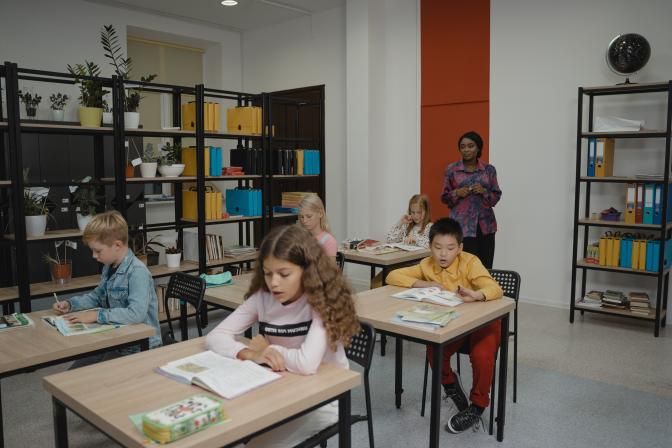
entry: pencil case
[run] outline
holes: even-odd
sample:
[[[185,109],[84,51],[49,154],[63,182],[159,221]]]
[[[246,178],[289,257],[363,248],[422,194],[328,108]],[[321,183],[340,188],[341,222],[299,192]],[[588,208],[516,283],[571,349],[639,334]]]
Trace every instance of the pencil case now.
[[[222,401],[216,398],[204,395],[196,395],[148,413],[142,415],[142,429],[144,434],[152,440],[161,444],[169,443],[180,439],[227,419]]]

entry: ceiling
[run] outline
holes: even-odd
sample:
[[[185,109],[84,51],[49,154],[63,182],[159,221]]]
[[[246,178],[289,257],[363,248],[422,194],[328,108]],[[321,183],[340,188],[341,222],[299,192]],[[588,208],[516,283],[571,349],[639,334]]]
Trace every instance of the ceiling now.
[[[229,30],[243,31],[260,28],[316,13],[345,5],[345,0],[239,0],[238,5],[231,7],[223,7],[218,0],[85,0],[94,3],[173,18]]]

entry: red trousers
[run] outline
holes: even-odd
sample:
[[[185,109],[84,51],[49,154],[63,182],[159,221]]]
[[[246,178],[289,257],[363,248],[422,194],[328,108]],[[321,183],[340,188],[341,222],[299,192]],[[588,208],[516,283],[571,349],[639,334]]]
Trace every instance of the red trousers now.
[[[466,344],[469,348],[469,353],[472,369],[473,383],[469,398],[472,403],[481,407],[488,408],[490,401],[489,393],[493,376],[493,371],[496,353],[500,344],[501,334],[501,321],[498,320],[474,332],[468,336],[444,346],[443,357],[442,384],[454,384],[455,378],[450,363],[451,356],[457,352]],[[432,347],[427,345],[427,356],[431,366],[432,358]]]

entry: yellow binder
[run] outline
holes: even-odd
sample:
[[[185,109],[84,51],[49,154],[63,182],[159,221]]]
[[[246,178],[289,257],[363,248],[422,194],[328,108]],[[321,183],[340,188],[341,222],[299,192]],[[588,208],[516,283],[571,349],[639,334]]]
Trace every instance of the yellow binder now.
[[[633,242],[632,246],[631,265],[632,269],[638,269],[639,257],[640,247],[639,240],[634,239]]]
[[[636,196],[637,184],[626,184],[625,187],[626,196],[625,207],[625,215],[624,219],[626,223],[631,224],[636,224]]]
[[[220,128],[220,113],[221,105],[218,103],[214,103],[214,117],[213,132],[219,132]]]
[[[607,254],[607,238],[602,236],[599,240],[599,265],[602,266],[606,266]]]
[[[607,238],[606,236],[606,254],[605,265],[607,266],[611,266],[611,263],[613,251],[614,240],[612,236],[608,236]]]
[[[614,236],[613,238],[613,242],[611,256],[611,261],[609,262],[609,266],[615,267],[619,267],[620,249],[621,238],[619,234],[619,236]]]
[[[639,257],[637,267],[638,270],[645,270],[646,268],[646,240],[642,239],[641,239],[637,242],[639,242]]]
[[[181,106],[182,124],[182,130],[195,130],[196,110],[196,102],[190,102]]]
[[[614,150],[614,139],[610,138],[601,138],[597,139],[596,146],[595,169],[595,177],[609,177],[613,176]]]
[[[187,147],[182,149],[181,154],[181,160],[185,167],[183,174],[183,176],[197,176],[196,147]],[[210,170],[210,147],[206,146],[204,149],[205,163],[205,169],[204,167],[205,176],[209,176]]]
[[[197,220],[197,190],[184,189],[182,190],[183,200],[183,219]]]
[[[304,150],[300,149],[296,149],[296,157],[297,165],[296,163],[297,169],[297,175],[303,175],[304,173]]]

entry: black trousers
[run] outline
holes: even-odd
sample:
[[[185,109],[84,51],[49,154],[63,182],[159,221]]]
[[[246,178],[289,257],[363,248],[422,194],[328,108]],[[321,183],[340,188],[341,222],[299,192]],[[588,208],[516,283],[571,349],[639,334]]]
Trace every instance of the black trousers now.
[[[463,237],[463,251],[476,255],[487,269],[492,269],[495,249],[495,233],[484,235],[481,232],[480,226],[477,226],[477,233],[476,237]]]

